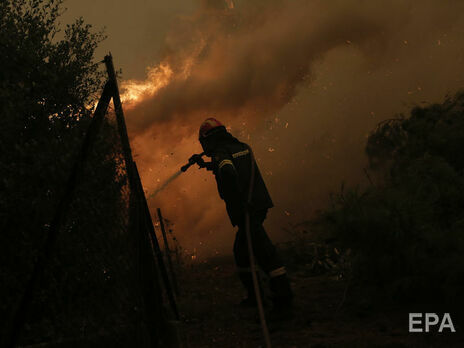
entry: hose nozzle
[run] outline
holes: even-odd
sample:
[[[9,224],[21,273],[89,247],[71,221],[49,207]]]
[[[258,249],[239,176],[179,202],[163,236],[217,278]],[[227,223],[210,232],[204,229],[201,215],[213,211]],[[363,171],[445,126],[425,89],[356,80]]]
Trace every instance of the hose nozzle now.
[[[197,164],[202,168],[204,165],[204,160],[202,159],[202,155],[203,157],[205,153],[204,152],[200,154],[195,154],[191,156],[188,162],[188,163],[183,166],[182,166],[180,170],[183,172],[187,171],[187,169],[191,166],[196,163]]]
[[[186,164],[183,166],[182,166],[180,170],[183,172],[186,172],[188,168],[192,165],[194,164],[192,163],[188,163]]]

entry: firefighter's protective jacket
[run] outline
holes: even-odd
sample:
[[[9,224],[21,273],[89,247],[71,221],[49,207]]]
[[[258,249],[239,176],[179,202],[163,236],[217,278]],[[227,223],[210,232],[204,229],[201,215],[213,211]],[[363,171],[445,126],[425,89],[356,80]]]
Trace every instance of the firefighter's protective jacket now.
[[[274,206],[256,163],[251,154],[249,146],[239,141],[228,133],[217,142],[212,153],[213,172],[215,176],[220,197],[225,201],[227,211],[233,226],[240,225],[244,220],[244,216],[247,205],[248,193],[250,182],[252,163],[255,167],[254,172],[254,179],[252,196],[250,205],[248,207],[251,213],[266,210]]]

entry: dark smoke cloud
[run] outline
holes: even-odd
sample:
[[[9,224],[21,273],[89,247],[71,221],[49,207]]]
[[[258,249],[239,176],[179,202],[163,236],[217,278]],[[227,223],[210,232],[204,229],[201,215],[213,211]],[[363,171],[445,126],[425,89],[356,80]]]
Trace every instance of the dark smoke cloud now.
[[[297,87],[310,77],[311,64],[333,48],[351,42],[358,45],[381,31],[383,23],[374,21],[360,12],[345,6],[334,9],[298,1],[285,3],[268,1],[257,8],[249,5],[240,9],[224,9],[209,5],[190,19],[181,24],[181,30],[168,39],[165,60],[174,69],[174,79],[169,85],[159,91],[154,98],[147,99],[131,112],[131,127],[136,132],[142,132],[150,128],[154,123],[169,122],[174,118],[186,118],[192,115],[219,114],[229,117],[252,112],[261,115],[267,115],[279,109],[294,97]],[[191,64],[191,70],[186,79],[184,72],[186,64]]]
[[[173,70],[173,79],[154,96],[136,105],[127,105],[128,124],[133,140],[146,189],[151,192],[160,181],[172,174],[192,153],[201,151],[196,138],[198,126],[205,117],[214,115],[231,127],[232,132],[253,146],[276,206],[271,212],[268,224],[271,235],[280,238],[282,226],[303,221],[327,203],[330,191],[337,191],[342,180],[350,184],[366,183],[362,168],[366,164],[363,149],[368,132],[379,122],[424,101],[435,102],[462,86],[464,47],[463,4],[455,1],[289,1],[235,1],[233,7],[222,1],[207,1],[191,16],[181,18],[166,39],[161,61],[169,64]],[[191,169],[151,202],[152,207],[161,206],[176,224],[175,230],[186,247],[206,250],[206,254],[230,249],[233,235],[221,202],[217,196],[214,180],[206,173]]]

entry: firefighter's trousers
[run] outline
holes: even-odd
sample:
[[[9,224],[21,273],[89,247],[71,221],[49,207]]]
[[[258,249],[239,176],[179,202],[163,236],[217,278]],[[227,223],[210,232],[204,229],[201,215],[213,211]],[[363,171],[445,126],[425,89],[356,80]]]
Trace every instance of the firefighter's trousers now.
[[[267,209],[250,215],[250,231],[255,259],[258,266],[268,275],[269,279],[270,288],[274,305],[286,305],[291,303],[293,295],[283,262],[279,256],[275,247],[268,236],[263,226],[263,221],[266,219]],[[245,223],[241,223],[237,232],[234,244],[234,255],[239,274],[240,279],[248,292],[249,299],[255,296],[251,274]]]

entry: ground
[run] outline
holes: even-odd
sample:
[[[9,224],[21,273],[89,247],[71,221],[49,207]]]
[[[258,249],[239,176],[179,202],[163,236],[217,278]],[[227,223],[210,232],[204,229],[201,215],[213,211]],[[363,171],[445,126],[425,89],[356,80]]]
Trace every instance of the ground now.
[[[293,320],[276,328],[272,328],[271,339],[273,347],[441,347],[464,347],[464,341],[458,333],[408,333],[408,312],[401,306],[379,310],[363,310],[346,300],[346,282],[332,275],[308,276],[308,272],[290,268],[289,273],[295,293],[295,315]],[[242,309],[237,305],[244,296],[244,292],[236,275],[232,257],[223,257],[195,263],[185,266],[178,276],[180,287],[179,306],[182,313],[181,332],[190,347],[257,347],[264,346],[256,309]]]

